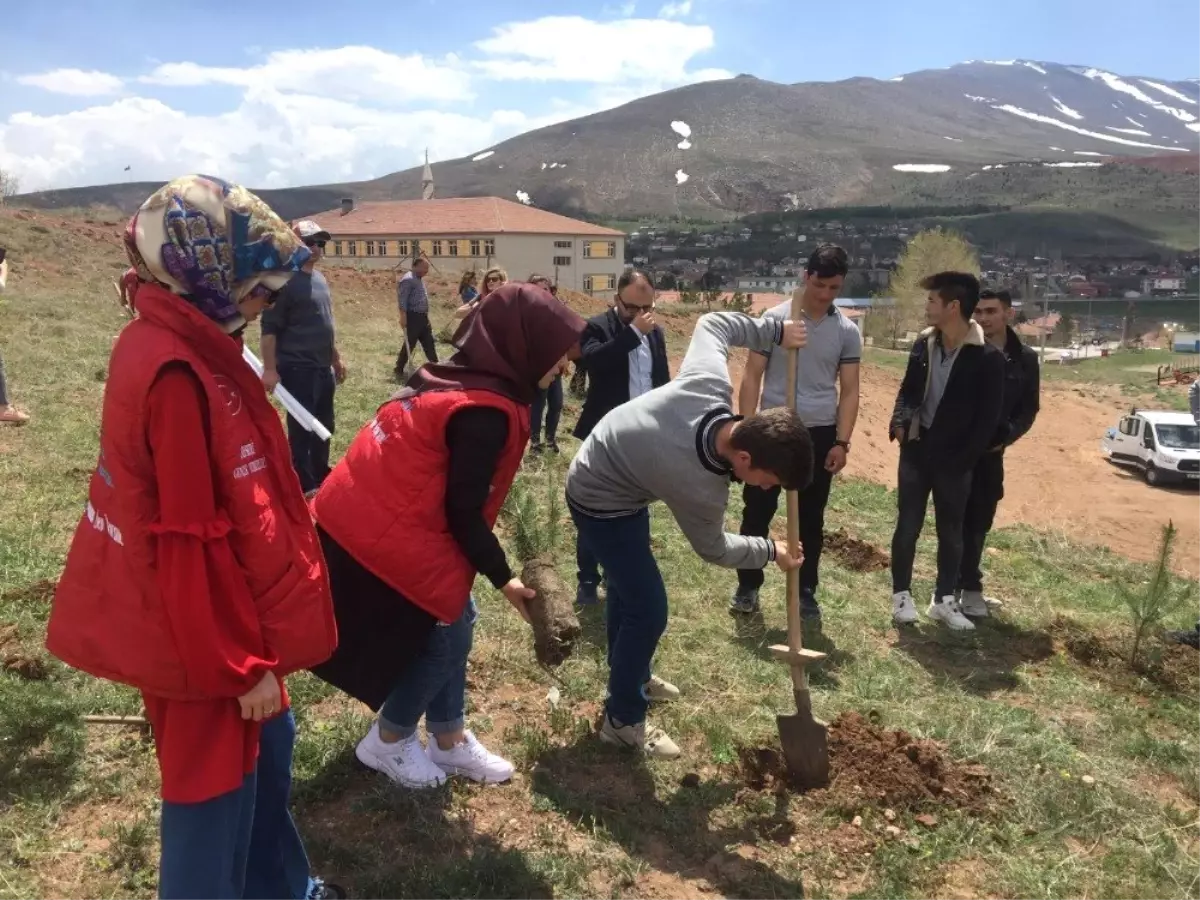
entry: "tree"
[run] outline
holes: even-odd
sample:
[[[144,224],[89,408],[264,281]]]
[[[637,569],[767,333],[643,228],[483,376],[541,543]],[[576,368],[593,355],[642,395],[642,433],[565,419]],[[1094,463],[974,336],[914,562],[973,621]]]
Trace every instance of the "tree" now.
[[[19,193],[20,187],[19,178],[14,174],[0,168],[0,205],[12,197]]]
[[[1061,344],[1065,346],[1069,343],[1072,335],[1074,326],[1072,318],[1069,314],[1064,312],[1060,316],[1054,330],[1055,339]]]
[[[876,339],[888,341],[892,347],[896,346],[899,336],[908,331],[919,331],[924,322],[924,308],[928,293],[920,286],[921,281],[932,274],[944,271],[963,271],[979,276],[980,268],[976,249],[959,234],[935,228],[917,233],[908,243],[890,277],[887,293],[893,300],[893,304],[875,309],[867,318],[868,329]]]
[[[718,287],[717,289],[705,290],[702,295],[707,311],[711,311],[714,304],[720,304],[722,299],[722,292]]]
[[[731,297],[722,300],[722,308],[727,311],[746,313],[750,312],[752,307],[752,303],[745,293],[739,290],[734,292]]]
[[[672,273],[668,271],[660,275],[658,288],[661,290],[675,290],[677,286],[676,276]]]

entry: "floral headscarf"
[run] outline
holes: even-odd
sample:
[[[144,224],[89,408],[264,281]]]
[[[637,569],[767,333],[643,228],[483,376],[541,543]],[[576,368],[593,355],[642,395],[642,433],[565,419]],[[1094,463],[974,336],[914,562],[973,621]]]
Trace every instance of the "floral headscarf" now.
[[[227,330],[242,323],[237,303],[256,293],[267,295],[280,289],[312,254],[286,223],[259,198],[244,188],[210,176],[190,175],[171,181],[146,200],[127,225],[124,240],[129,259],[141,280],[158,282],[193,305],[202,314]]]

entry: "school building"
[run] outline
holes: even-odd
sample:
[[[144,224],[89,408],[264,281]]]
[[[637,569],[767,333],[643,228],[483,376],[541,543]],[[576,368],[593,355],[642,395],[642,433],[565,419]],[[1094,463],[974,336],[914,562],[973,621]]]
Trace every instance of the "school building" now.
[[[340,208],[304,217],[314,219],[333,236],[326,250],[326,263],[386,268],[410,268],[414,254],[426,257],[437,270],[453,278],[469,267],[481,271],[493,265],[503,267],[513,280],[523,280],[533,273],[548,275],[564,288],[607,298],[615,294],[616,282],[625,267],[625,233],[495,197],[479,197],[355,203],[354,199],[344,199]]]

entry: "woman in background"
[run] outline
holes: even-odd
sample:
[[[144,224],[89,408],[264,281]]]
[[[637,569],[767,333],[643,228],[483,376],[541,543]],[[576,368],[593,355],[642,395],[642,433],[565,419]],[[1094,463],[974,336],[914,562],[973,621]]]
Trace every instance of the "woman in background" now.
[[[465,270],[461,278],[458,288],[458,294],[461,304],[464,305],[471,303],[479,297],[479,292],[476,286],[478,276],[476,270]]]
[[[99,462],[91,477],[86,512],[76,531],[54,599],[46,638],[49,651],[77,669],[140,689],[153,734],[162,781],[160,897],[297,898],[345,895],[311,878],[303,844],[288,809],[295,728],[282,678],[330,657],[336,643],[332,602],[317,536],[295,474],[279,416],[242,355],[242,333],[309,257],[308,249],[260,199],[243,188],[204,176],[189,176],[167,184],[144,203],[126,228],[125,248],[136,274],[136,314],[112,347],[102,413]]]
[[[11,404],[7,389],[3,359],[0,357],[0,424],[23,425],[29,421],[29,416]],[[8,264],[4,248],[0,248],[0,294],[5,290],[8,274]]]
[[[531,441],[530,452],[537,454],[548,448],[554,453],[559,453],[560,449],[557,443],[557,432],[563,406],[563,394],[562,377],[567,367],[566,363],[546,388],[539,388],[531,408]],[[528,279],[529,284],[540,287],[557,299],[557,288],[548,277],[537,274],[531,274]],[[545,443],[542,442],[543,415],[545,419]]]
[[[482,293],[475,299],[460,306],[454,313],[454,319],[463,319],[494,291],[508,282],[508,276],[505,270],[499,267],[492,267],[486,271],[483,280]]]

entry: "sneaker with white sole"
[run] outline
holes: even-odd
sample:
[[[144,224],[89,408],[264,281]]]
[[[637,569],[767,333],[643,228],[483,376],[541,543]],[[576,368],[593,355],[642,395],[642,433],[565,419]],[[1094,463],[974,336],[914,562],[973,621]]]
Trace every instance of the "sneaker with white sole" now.
[[[448,775],[460,775],[480,783],[502,783],[510,780],[514,772],[513,764],[501,757],[488,751],[468,729],[464,734],[464,740],[448,750],[441,749],[436,740],[431,736],[427,752],[428,760]]]
[[[954,596],[949,595],[938,600],[936,596],[932,599],[927,611],[927,616],[931,619],[942,622],[953,630],[969,631],[975,629],[975,625],[962,613]]]
[[[902,591],[893,595],[892,602],[892,615],[894,623],[904,625],[917,623],[918,619],[918,614],[913,597],[909,591]]]
[[[649,680],[644,686],[644,692],[647,698],[652,701],[673,701],[679,699],[680,691],[676,686],[656,675],[652,675]]]
[[[364,765],[382,773],[398,784],[410,788],[421,789],[437,787],[447,781],[447,774],[428,758],[416,733],[407,738],[391,743],[385,742],[380,735],[377,721],[368,733],[357,745],[355,753],[358,760]]]
[[[961,612],[966,616],[972,618],[986,618],[990,616],[989,605],[981,591],[974,591],[962,590],[959,601]]]
[[[603,742],[616,746],[640,750],[648,756],[657,759],[675,759],[681,755],[681,750],[669,736],[660,728],[647,726],[645,721],[632,725],[618,725],[606,713],[599,737]]]

